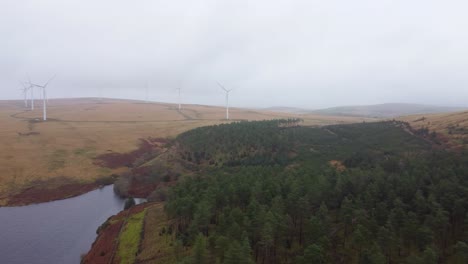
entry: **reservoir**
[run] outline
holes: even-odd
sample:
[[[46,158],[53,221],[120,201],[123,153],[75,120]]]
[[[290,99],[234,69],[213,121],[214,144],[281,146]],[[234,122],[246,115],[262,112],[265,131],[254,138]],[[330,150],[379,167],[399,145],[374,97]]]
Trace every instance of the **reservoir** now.
[[[123,210],[124,200],[114,194],[112,185],[78,196],[63,200],[18,207],[0,207],[0,263],[21,264],[79,263],[81,255],[87,253],[96,237],[96,229],[110,217]]]

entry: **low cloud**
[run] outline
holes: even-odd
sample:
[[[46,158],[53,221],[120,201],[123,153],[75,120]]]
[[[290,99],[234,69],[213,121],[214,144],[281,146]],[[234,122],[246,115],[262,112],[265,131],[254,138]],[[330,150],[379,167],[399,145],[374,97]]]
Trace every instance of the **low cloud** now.
[[[317,108],[339,105],[366,104],[389,102],[407,102],[463,106],[468,94],[468,51],[468,19],[465,14],[468,4],[464,1],[404,1],[400,0],[314,1],[180,1],[142,0],[138,1],[42,0],[19,0],[0,2],[0,99],[21,98],[18,81],[29,77],[36,82],[44,82],[53,75],[58,74],[48,91],[51,97],[99,96],[99,90],[106,97],[144,99],[146,82],[150,86],[150,99],[158,101],[177,101],[175,88],[182,87],[184,102],[223,105],[223,95],[216,82],[235,89],[231,96],[233,105],[246,107],[291,106]]]

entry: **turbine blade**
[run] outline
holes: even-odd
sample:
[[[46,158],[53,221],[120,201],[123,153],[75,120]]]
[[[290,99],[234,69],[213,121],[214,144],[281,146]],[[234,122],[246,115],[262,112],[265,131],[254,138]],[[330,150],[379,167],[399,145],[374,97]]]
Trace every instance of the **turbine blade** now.
[[[30,87],[33,88],[31,87],[45,88],[45,86],[37,85],[39,84],[30,83]]]
[[[27,90],[29,88],[27,88],[25,83],[21,81],[19,81],[19,82],[23,88],[23,90]]]
[[[43,87],[44,89],[49,83],[49,82],[53,80],[56,76],[56,73],[54,76],[49,79]]]
[[[221,84],[218,82],[217,83],[221,88],[222,89],[225,91],[227,91],[225,87]]]
[[[35,86],[31,81],[29,77],[28,76],[28,81],[27,82],[29,85],[29,89]]]

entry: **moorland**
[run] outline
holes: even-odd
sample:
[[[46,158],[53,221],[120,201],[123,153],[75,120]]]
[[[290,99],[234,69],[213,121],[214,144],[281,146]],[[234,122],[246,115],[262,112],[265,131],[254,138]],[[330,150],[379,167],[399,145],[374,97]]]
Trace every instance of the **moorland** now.
[[[36,101],[36,109],[32,111],[24,106],[23,101],[0,101],[0,122],[3,126],[0,130],[0,205],[21,205],[66,198],[86,192],[112,182],[121,174],[127,171],[135,157],[113,166],[103,166],[96,158],[102,155],[112,153],[130,153],[155,142],[148,139],[163,138],[173,138],[183,132],[196,127],[225,123],[224,116],[224,109],[220,107],[197,105],[186,105],[180,110],[173,104],[111,99],[83,98],[79,99],[50,99],[48,104],[48,121],[42,122],[42,106],[40,101]],[[258,120],[293,117],[291,114],[246,109],[232,108],[231,113],[233,120]],[[312,125],[358,122],[366,119],[359,118],[310,115],[302,117],[305,123]]]

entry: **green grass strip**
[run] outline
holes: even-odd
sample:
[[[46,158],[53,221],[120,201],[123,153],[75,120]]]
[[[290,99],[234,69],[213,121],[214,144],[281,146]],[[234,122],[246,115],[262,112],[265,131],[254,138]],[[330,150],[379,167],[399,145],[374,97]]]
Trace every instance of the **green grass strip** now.
[[[133,215],[128,219],[123,231],[119,238],[118,255],[120,262],[125,264],[130,263],[134,263],[138,250],[139,245],[141,238],[141,234],[143,227],[144,218],[146,210],[141,212]]]

